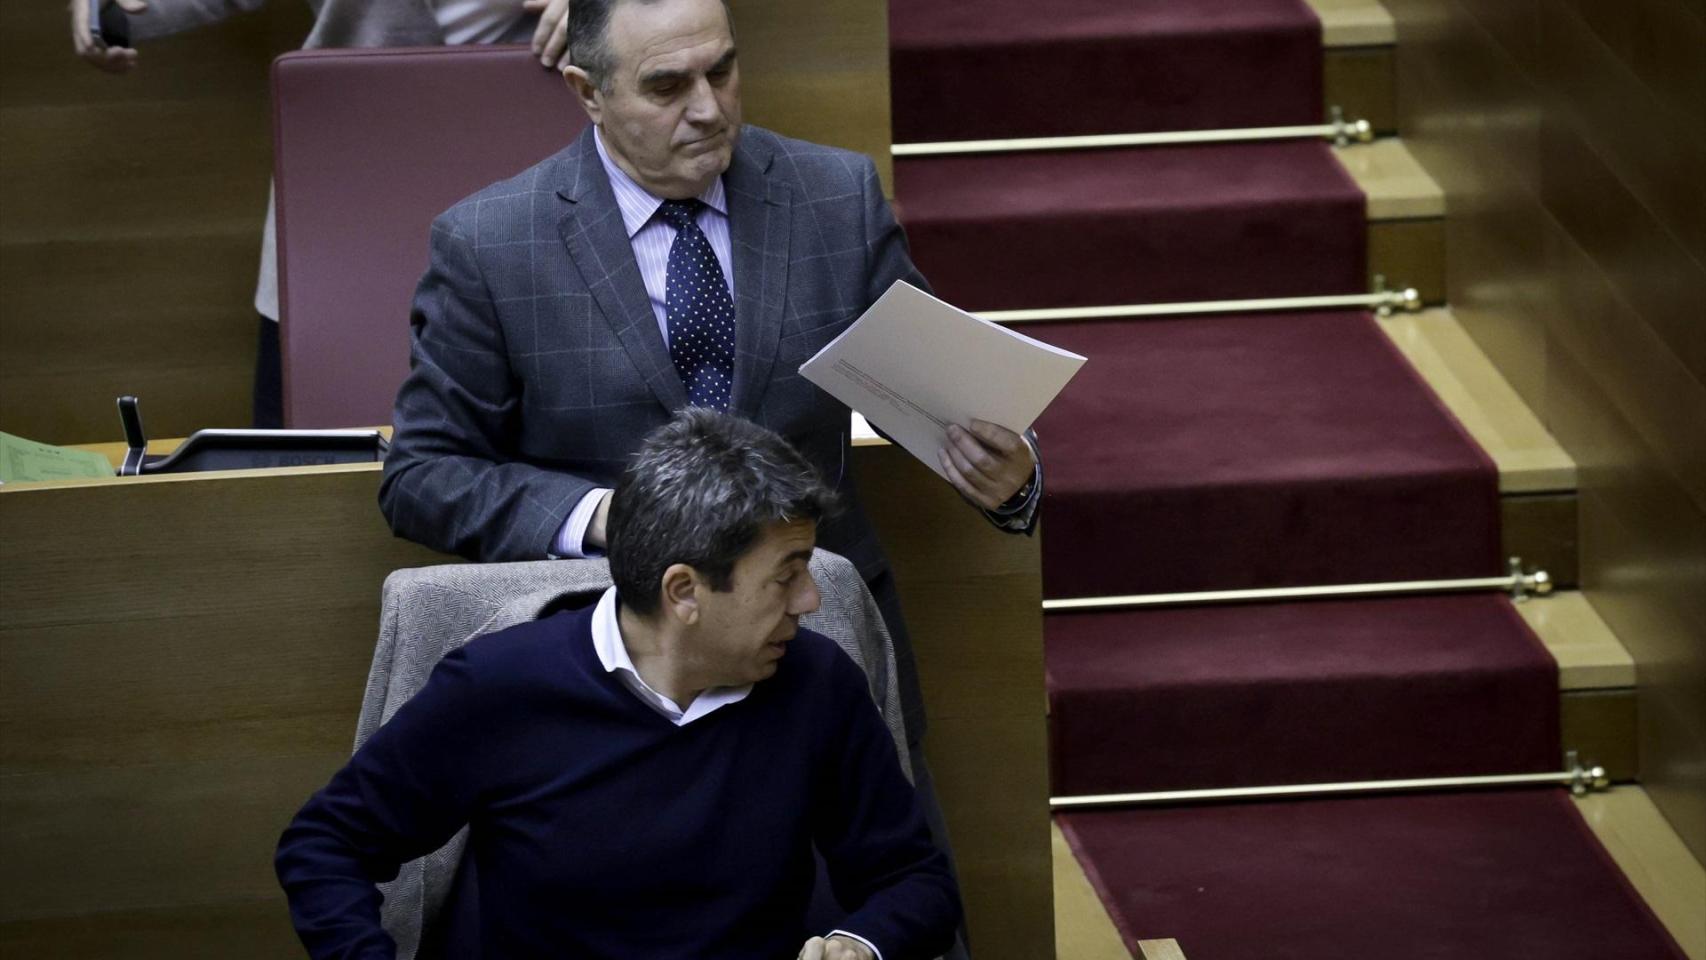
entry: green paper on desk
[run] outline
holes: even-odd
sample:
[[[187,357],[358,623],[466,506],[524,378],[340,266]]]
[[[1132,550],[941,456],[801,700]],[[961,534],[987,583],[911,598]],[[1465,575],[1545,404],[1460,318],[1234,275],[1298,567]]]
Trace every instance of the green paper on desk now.
[[[98,453],[38,443],[0,431],[0,484],[56,480],[113,477],[115,472],[106,457]]]

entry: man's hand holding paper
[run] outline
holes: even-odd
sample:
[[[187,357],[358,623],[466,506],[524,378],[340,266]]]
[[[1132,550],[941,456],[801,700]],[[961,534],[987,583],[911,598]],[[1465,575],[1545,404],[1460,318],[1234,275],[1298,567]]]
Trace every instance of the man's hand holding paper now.
[[[997,510],[1014,498],[1034,476],[1035,462],[1029,446],[1021,435],[999,425],[975,418],[966,429],[951,423],[947,429],[948,442],[940,449],[939,457],[945,477],[966,498],[986,510]]]
[[[800,368],[800,374],[865,417],[873,426],[938,473],[971,502],[991,512],[1001,511],[1037,474],[1032,447],[1022,435],[1071,378],[1086,359],[973,316],[903,282],[896,282],[861,318]]]

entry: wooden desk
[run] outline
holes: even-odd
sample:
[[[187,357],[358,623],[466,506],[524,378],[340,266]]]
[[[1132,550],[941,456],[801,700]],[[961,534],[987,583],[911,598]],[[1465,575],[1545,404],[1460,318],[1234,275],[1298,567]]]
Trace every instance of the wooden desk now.
[[[390,570],[453,560],[391,536],[377,509],[378,464],[16,485],[0,492],[0,956],[152,958],[300,957],[271,868],[273,845],[291,814],[347,757],[376,632],[380,585]],[[929,751],[955,844],[978,957],[1033,960],[1053,953],[1037,540],[997,533],[901,450],[870,445],[854,453],[862,491],[894,560],[932,714]]]

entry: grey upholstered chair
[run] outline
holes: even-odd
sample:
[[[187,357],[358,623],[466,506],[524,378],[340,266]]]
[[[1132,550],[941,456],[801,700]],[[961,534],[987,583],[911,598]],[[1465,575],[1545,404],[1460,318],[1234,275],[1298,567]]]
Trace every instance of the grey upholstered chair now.
[[[603,559],[492,564],[460,564],[400,570],[386,578],[379,637],[358,722],[355,745],[358,749],[401,705],[421,689],[439,658],[476,637],[562,609],[590,604],[611,584],[607,564]],[[809,567],[823,597],[820,610],[802,619],[802,625],[834,640],[865,671],[872,694],[900,756],[902,770],[910,777],[910,764],[902,726],[891,639],[875,603],[850,560],[820,549],[814,552]],[[445,901],[454,880],[466,838],[466,828],[440,850],[403,866],[396,879],[384,885],[383,922],[398,946],[398,960],[415,960],[424,936]]]

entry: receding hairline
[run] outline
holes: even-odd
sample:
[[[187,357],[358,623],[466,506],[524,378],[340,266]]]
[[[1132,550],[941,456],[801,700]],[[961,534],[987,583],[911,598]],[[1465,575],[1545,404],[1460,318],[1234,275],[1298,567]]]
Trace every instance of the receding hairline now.
[[[612,35],[615,22],[625,8],[641,8],[656,7],[670,3],[682,3],[688,0],[604,0],[601,4],[603,11],[598,46],[602,48],[610,61],[607,65],[612,73],[619,67]],[[724,13],[723,30],[731,48],[719,57],[719,62],[734,53],[735,27],[733,13],[727,0],[714,0]]]

